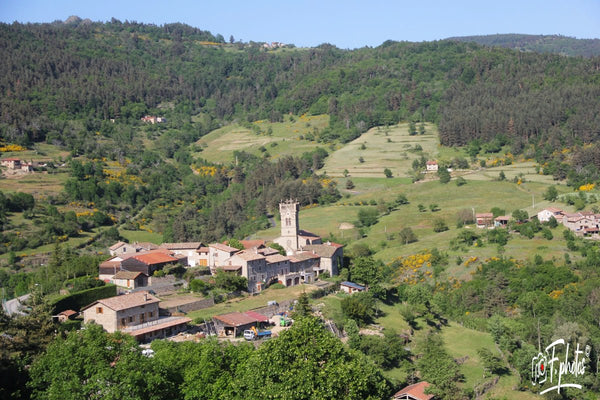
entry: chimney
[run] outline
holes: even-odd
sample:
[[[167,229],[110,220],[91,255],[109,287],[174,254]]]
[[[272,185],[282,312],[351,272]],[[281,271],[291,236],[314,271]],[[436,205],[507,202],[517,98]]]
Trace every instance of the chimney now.
[[[148,293],[146,292],[144,292],[144,301],[148,301]]]

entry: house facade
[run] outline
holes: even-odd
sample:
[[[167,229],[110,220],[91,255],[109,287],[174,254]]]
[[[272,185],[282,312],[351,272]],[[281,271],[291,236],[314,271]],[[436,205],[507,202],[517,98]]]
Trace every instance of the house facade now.
[[[111,333],[124,328],[159,319],[159,299],[144,291],[98,300],[82,309],[84,319],[84,323],[94,322],[101,325],[107,332]]]
[[[110,279],[110,282],[118,286],[125,287],[130,289],[134,289],[140,287],[144,287],[148,285],[148,276],[143,273],[144,272],[139,272],[120,270]]]
[[[537,213],[537,217],[540,222],[548,222],[553,216],[559,223],[563,221],[562,220],[564,213],[563,211],[557,208],[551,207],[549,207],[544,209]]]
[[[352,282],[346,281],[340,283],[340,290],[341,290],[349,294],[365,291],[367,287]]]
[[[438,163],[435,161],[427,161],[426,164],[426,171],[429,172],[437,172],[439,167],[438,168]]]
[[[493,227],[494,225],[494,218],[492,213],[477,213],[475,217],[476,219],[476,226],[479,228],[486,228]]]
[[[130,334],[140,341],[146,341],[171,335],[185,330],[191,319],[184,317],[173,317],[159,318],[159,299],[144,291],[98,300],[82,309],[85,323],[96,323],[102,326],[104,330],[110,333],[121,331]]]

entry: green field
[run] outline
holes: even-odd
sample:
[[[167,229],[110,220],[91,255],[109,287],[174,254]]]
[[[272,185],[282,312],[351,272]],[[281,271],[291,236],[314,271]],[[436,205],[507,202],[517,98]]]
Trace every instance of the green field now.
[[[349,196],[332,205],[301,209],[299,219],[301,228],[325,237],[332,235],[334,239],[352,244],[358,242],[367,244],[376,252],[375,256],[387,262],[397,257],[416,253],[425,249],[437,248],[448,252],[452,259],[448,272],[464,279],[470,271],[454,266],[454,259],[458,254],[465,259],[472,257],[483,259],[498,255],[497,246],[489,244],[479,247],[472,246],[451,251],[449,244],[459,233],[456,223],[458,211],[465,209],[475,213],[489,212],[492,207],[500,207],[509,215],[516,209],[522,209],[533,215],[545,207],[553,205],[571,211],[572,207],[542,200],[547,185],[535,182],[526,182],[520,185],[505,181],[468,180],[467,185],[457,186],[452,182],[445,184],[434,181],[411,184],[406,179],[366,178],[355,178],[354,182],[356,186],[352,191],[341,190]],[[528,259],[539,253],[546,258],[562,259],[567,245],[562,235],[562,226],[553,230],[554,239],[549,241],[538,236],[531,240],[514,233],[505,248],[505,255],[520,259]],[[356,223],[358,211],[365,207],[374,207],[355,203],[368,204],[372,201],[392,201],[401,193],[406,195],[410,204],[400,206],[389,214],[381,217],[376,224],[367,229],[367,237],[361,238],[357,229],[339,229],[343,224]],[[418,237],[418,241],[410,244],[402,244],[398,234],[404,227],[410,227]],[[279,235],[279,226],[256,233],[255,238],[272,239]],[[433,232],[433,221],[438,218],[444,220],[450,230],[440,233]],[[432,204],[437,204],[439,211],[432,212],[428,207]],[[485,235],[485,230],[472,227],[480,235]],[[338,178],[339,186],[344,187],[345,178]],[[419,203],[426,208],[426,212],[418,212]]]
[[[382,127],[372,128],[358,138],[332,153],[327,159],[321,172],[326,172],[328,176],[339,177],[343,176],[344,169],[348,171],[351,177],[371,177],[375,178],[384,177],[384,169],[389,167],[394,177],[403,177],[408,176],[407,172],[411,169],[413,160],[422,154],[429,159],[437,159],[439,142],[435,126],[428,124],[424,135],[409,136],[408,131],[408,124],[399,124],[388,128]],[[416,144],[422,146],[422,151],[414,151]],[[359,160],[361,156],[363,160],[362,164]]]
[[[307,138],[307,135],[312,135],[316,139],[317,133],[329,125],[329,117],[325,115],[315,116],[304,115],[292,117],[286,115],[284,122],[273,123],[266,121],[257,121],[252,124],[259,133],[239,125],[229,125],[211,132],[199,140],[196,145],[203,148],[202,152],[197,152],[193,155],[216,163],[227,163],[233,161],[233,151],[244,151],[259,156],[266,154],[260,150],[262,146],[273,160],[284,155],[294,155],[299,156],[304,152],[311,151],[318,147],[327,147]]]
[[[149,242],[159,244],[163,242],[163,234],[159,233],[143,231],[134,231],[130,230],[120,229],[119,231],[120,235],[126,239],[131,243],[138,242]]]

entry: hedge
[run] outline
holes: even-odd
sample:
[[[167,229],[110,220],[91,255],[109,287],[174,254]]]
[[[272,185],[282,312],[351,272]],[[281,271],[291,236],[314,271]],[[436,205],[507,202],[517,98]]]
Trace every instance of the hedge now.
[[[71,309],[79,312],[81,308],[86,306],[99,299],[115,296],[117,295],[116,285],[108,284],[107,285],[99,287],[84,290],[67,295],[56,299],[50,304],[53,309],[54,316],[55,315],[63,311]]]

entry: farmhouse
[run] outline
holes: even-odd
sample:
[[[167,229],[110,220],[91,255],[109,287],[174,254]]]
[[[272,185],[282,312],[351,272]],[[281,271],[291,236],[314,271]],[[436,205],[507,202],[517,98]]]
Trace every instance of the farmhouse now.
[[[429,172],[437,172],[439,167],[438,168],[438,163],[435,161],[427,161],[426,164],[426,171]]]
[[[120,241],[109,247],[109,251],[112,256],[123,255],[153,250],[158,249],[158,246],[152,243],[146,242],[136,242],[132,244],[127,243]]]
[[[544,209],[537,213],[537,217],[540,223],[541,222],[548,222],[553,216],[558,222],[562,222],[562,220],[564,213],[563,211],[557,208],[551,207],[549,207]]]
[[[494,218],[492,213],[477,213],[476,216],[476,226],[479,228],[488,228],[494,226]]]
[[[175,317],[159,318],[158,299],[145,291],[144,291],[98,300],[82,309],[85,323],[98,323],[108,332],[122,331],[130,334],[140,341],[145,341],[172,335],[184,330],[191,319],[183,317]]]
[[[7,158],[0,160],[1,165],[6,167],[10,170],[14,170],[22,168],[21,167],[21,160],[17,158]]]

